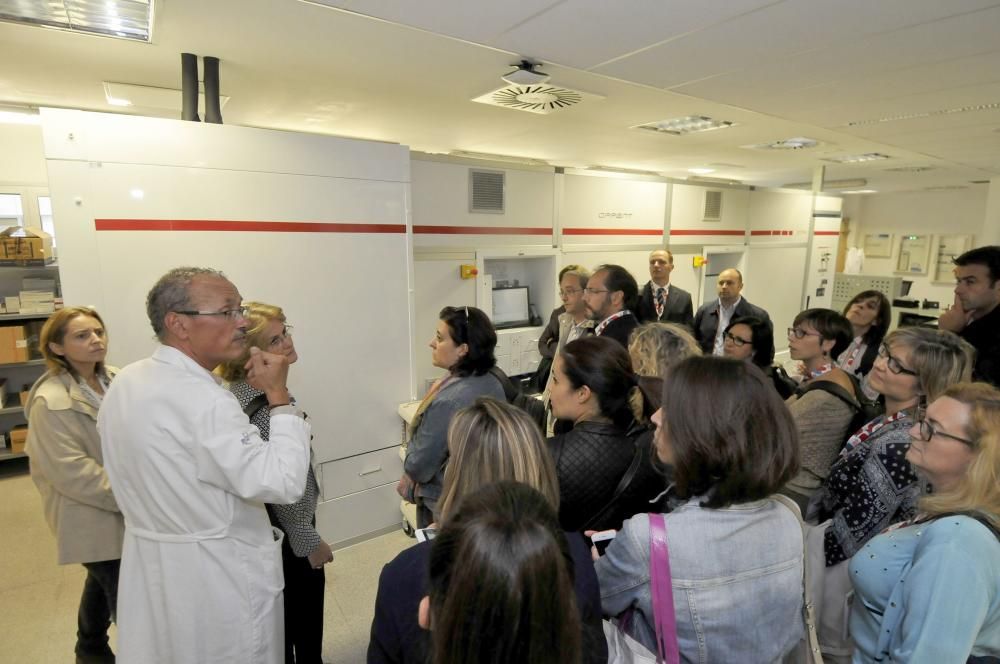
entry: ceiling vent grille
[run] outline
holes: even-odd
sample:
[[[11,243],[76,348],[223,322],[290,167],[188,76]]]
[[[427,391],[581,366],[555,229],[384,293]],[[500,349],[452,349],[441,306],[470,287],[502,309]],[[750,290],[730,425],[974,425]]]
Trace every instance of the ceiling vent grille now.
[[[550,85],[511,85],[494,90],[472,99],[474,102],[537,114],[549,114],[577,105],[586,100],[600,99],[602,96]]]
[[[723,192],[715,190],[706,190],[705,195],[705,199],[703,220],[708,221],[721,221],[722,217],[722,210]]]
[[[470,212],[477,213],[503,213],[505,209],[505,173],[501,171],[473,169],[469,169]]]

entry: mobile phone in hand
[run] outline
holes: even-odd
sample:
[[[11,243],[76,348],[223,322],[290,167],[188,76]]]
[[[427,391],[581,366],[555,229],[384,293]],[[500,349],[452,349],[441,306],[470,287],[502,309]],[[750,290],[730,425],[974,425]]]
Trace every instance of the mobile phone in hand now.
[[[414,532],[416,538],[418,542],[424,542],[432,540],[436,537],[437,529],[432,527],[417,529]]]
[[[613,529],[593,533],[590,538],[599,555],[604,555],[604,552],[616,536],[617,531]]]

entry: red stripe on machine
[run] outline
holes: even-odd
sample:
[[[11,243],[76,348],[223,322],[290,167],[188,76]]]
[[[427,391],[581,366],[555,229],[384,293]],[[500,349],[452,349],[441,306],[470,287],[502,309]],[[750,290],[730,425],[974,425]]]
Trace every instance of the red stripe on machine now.
[[[616,228],[591,228],[578,227],[574,228],[563,228],[563,235],[582,236],[588,235],[599,236],[624,235],[641,235],[662,236],[664,232],[660,229],[638,229]]]
[[[95,219],[95,230],[100,231],[202,231],[247,232],[318,233],[373,233],[380,234],[405,233],[405,224],[395,224],[308,222],[244,221],[222,220],[187,220],[141,219]]]

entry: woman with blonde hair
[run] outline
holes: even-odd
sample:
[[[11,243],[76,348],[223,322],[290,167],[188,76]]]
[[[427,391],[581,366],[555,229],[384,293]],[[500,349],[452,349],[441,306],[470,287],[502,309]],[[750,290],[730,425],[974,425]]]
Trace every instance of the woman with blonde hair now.
[[[558,510],[559,492],[555,468],[538,427],[524,411],[503,401],[481,396],[475,403],[455,413],[448,430],[449,463],[445,472],[440,503],[441,524],[447,525],[465,497],[477,494],[484,486],[503,481],[514,481],[530,486],[542,495],[554,511]],[[432,542],[423,541],[405,550],[384,567],[380,576],[367,659],[369,663],[426,662],[430,645],[429,635],[417,622],[419,602],[428,592],[427,572]],[[565,533],[583,633],[584,662],[607,662],[607,651],[601,620],[600,598],[588,544],[579,533]]]
[[[103,321],[95,310],[84,307],[68,307],[55,312],[42,327],[39,344],[47,369],[32,387],[25,406],[29,427],[25,450],[30,458],[30,474],[42,497],[46,519],[57,539],[59,565],[82,563],[87,572],[79,608],[76,650],[77,662],[112,662],[116,659],[108,644],[108,627],[115,618],[119,570],[124,530],[124,524],[103,465],[101,443],[96,424],[98,410],[117,370],[106,365],[107,337]]]
[[[917,409],[940,396],[950,385],[970,379],[975,350],[952,332],[913,327],[899,329],[887,335],[879,349],[878,356],[869,375],[869,385],[880,393],[885,401],[885,414],[868,423],[848,440],[811,505],[820,521],[831,517],[832,521],[825,534],[826,566],[833,566],[851,557],[874,536],[889,526],[912,517],[915,513],[917,501],[926,489],[905,459],[911,442],[908,432],[915,422]]]
[[[686,328],[674,323],[648,323],[640,326],[633,333],[628,348],[634,372],[639,375],[663,378],[669,368],[688,357],[702,354],[698,343]]]
[[[285,664],[322,664],[321,653],[322,648],[325,581],[324,565],[333,560],[333,551],[315,529],[315,514],[319,493],[316,477],[310,463],[304,494],[300,500],[290,505],[265,505],[271,523],[285,534],[282,544],[282,557],[285,585],[284,590]],[[237,398],[241,406],[264,440],[269,440],[270,415],[266,395],[246,382],[246,365],[252,348],[286,356],[289,366],[299,359],[292,338],[292,330],[281,307],[259,302],[244,302],[247,312],[245,317],[249,324],[245,334],[246,346],[243,356],[220,367],[219,372],[229,383],[228,388]]]
[[[850,578],[856,593],[851,612],[850,629],[856,645],[853,661],[961,662],[1000,657],[1000,488],[1000,390],[984,383],[961,383],[950,387],[927,407],[924,417],[908,430],[912,441],[905,457],[917,474],[927,481],[934,491],[919,502],[917,517],[872,539],[850,562]]]

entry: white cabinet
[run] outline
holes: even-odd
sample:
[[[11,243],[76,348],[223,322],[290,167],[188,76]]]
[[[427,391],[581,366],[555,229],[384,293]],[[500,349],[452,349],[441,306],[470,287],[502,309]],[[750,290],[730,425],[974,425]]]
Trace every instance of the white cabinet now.
[[[327,542],[334,548],[341,548],[365,539],[390,532],[401,527],[400,503],[393,483],[369,489],[323,502],[318,505],[316,515],[317,528]]]
[[[398,452],[398,445],[371,452],[320,464],[323,500],[330,500],[386,484],[397,482],[402,474],[402,465]]]
[[[537,348],[538,341],[545,326],[526,328],[517,328],[497,331],[498,341],[496,354],[497,360],[497,366],[510,376],[515,376],[531,373],[535,371],[541,358]]]

